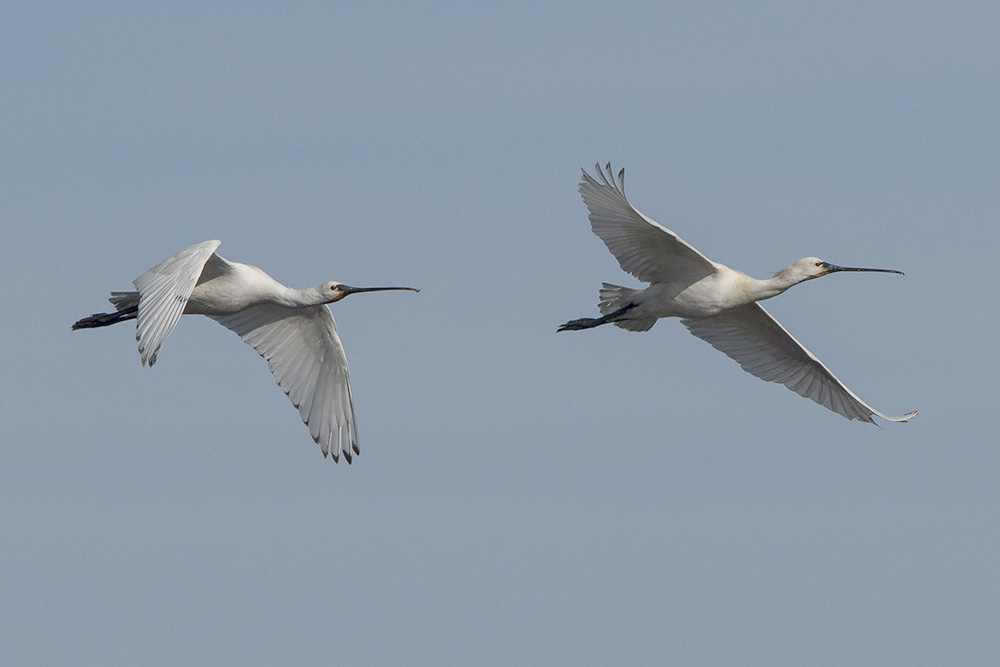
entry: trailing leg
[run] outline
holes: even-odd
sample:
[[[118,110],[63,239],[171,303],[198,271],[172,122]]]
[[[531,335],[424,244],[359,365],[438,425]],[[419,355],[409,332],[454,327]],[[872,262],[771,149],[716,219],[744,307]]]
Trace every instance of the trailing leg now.
[[[636,304],[629,304],[619,309],[606,314],[599,318],[582,318],[570,321],[559,327],[556,331],[581,330],[596,327],[607,323],[614,322],[616,318],[621,316],[636,306]]]
[[[124,321],[137,318],[138,306],[136,305],[114,313],[97,313],[81,319],[72,325],[72,330],[87,328],[94,328],[112,325]]]

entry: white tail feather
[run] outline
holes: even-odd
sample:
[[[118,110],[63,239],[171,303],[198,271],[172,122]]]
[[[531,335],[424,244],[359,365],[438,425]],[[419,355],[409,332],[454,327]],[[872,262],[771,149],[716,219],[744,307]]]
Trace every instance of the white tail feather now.
[[[600,299],[599,308],[602,315],[608,315],[637,303],[638,295],[642,294],[643,290],[624,287],[603,282],[603,287],[599,293]],[[621,319],[613,321],[614,325],[629,331],[641,332],[649,330],[656,322],[656,318],[634,318],[631,312],[626,312]]]

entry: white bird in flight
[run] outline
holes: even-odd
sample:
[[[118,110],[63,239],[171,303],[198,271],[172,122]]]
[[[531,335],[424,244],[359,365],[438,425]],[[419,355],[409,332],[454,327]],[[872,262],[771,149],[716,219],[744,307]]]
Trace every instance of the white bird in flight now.
[[[272,374],[298,410],[314,441],[320,444],[324,457],[330,454],[336,463],[342,453],[348,464],[359,451],[357,431],[347,361],[329,305],[353,293],[389,290],[420,290],[408,287],[353,287],[334,281],[301,290],[286,287],[255,266],[229,261],[214,253],[222,242],[213,240],[198,243],[164,260],[134,280],[135,292],[112,292],[109,300],[117,310],[113,313],[91,315],[73,324],[72,329],[101,327],[137,318],[136,336],[142,364],[154,365],[161,348],[182,314],[204,314],[237,334],[267,361]]]
[[[604,283],[598,306],[603,317],[575,319],[561,326],[558,331],[587,329],[608,323],[630,331],[647,331],[662,317],[679,317],[689,331],[739,363],[744,370],[763,380],[783,384],[790,389],[847,418],[876,424],[873,416],[900,423],[917,415],[917,410],[900,416],[888,416],[867,405],[758,303],[807,280],[842,271],[902,272],[885,269],[842,267],[809,256],[778,271],[771,279],[760,280],[711,260],[670,231],[635,209],[624,194],[624,168],[615,179],[609,162],[604,173],[596,164],[600,183],[584,171],[579,190],[588,209],[593,232],[603,241],[625,271],[650,286],[640,290]]]

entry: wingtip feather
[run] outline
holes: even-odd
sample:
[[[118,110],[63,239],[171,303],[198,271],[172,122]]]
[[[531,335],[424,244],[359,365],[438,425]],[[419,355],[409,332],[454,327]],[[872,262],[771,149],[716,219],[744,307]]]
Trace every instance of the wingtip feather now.
[[[900,416],[892,416],[884,415],[879,413],[878,416],[889,421],[898,422],[896,423],[906,422],[914,417],[918,415],[919,411],[913,411]]]

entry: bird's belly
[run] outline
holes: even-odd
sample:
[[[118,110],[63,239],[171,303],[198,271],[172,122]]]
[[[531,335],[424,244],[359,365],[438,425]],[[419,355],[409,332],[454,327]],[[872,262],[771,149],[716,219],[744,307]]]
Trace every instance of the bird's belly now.
[[[258,303],[257,301],[250,299],[248,294],[230,281],[220,277],[196,285],[188,299],[184,310],[184,314],[197,314],[215,316],[224,316],[238,313]]]
[[[647,314],[654,317],[702,318],[716,315],[723,311],[745,303],[723,281],[710,277],[687,286],[674,286],[666,284],[652,284],[645,292],[642,309]]]

